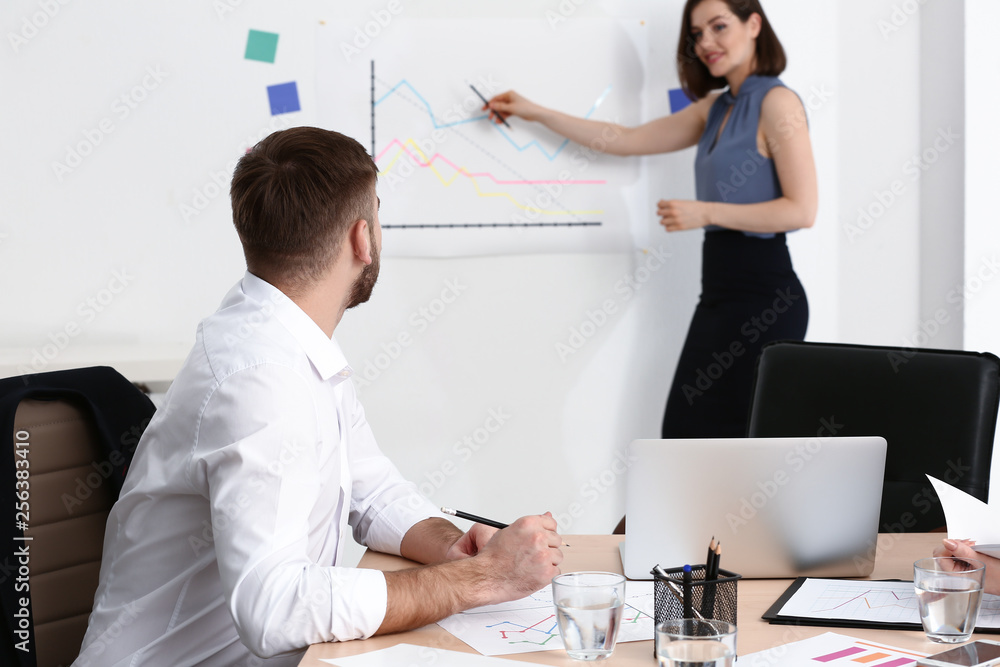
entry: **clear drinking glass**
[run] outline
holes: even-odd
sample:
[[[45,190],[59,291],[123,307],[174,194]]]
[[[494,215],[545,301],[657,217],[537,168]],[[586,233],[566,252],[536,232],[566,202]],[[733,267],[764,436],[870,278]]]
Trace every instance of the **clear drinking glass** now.
[[[713,619],[670,619],[655,625],[655,653],[660,667],[732,667],[736,653],[736,626],[727,622]]]
[[[553,596],[560,633],[569,657],[581,660],[599,660],[607,658],[613,653],[623,610],[625,595],[625,576],[615,573],[586,571],[558,575],[552,579]]]
[[[917,560],[914,564],[914,582],[920,616],[926,635],[930,640],[941,643],[956,643],[968,641],[975,627],[983,592],[985,565],[979,560],[951,557],[936,557]]]

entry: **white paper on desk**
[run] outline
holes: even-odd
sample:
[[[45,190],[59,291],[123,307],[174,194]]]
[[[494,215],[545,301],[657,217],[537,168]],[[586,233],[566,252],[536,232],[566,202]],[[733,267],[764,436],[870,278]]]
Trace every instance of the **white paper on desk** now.
[[[439,621],[439,625],[465,643],[484,655],[503,655],[561,649],[565,648],[559,633],[552,596],[551,584],[536,593],[519,600],[471,609]],[[654,616],[653,581],[627,581],[623,614],[616,643],[653,639]]]
[[[780,610],[780,616],[886,623],[906,623],[921,624],[913,582],[876,581],[837,579],[807,578]]]
[[[1000,506],[991,506],[965,492],[935,478],[927,475],[935,490],[942,505],[946,520],[949,539],[969,539],[977,542],[976,550],[991,556],[1000,557]]]
[[[909,623],[920,626],[920,619],[913,582],[807,578],[780,610],[779,616],[881,623]],[[980,628],[1000,628],[1000,596],[984,594],[976,626]]]
[[[332,659],[322,659],[321,661],[339,667],[399,667],[403,665],[410,667],[432,666],[437,667],[512,667],[521,663],[503,659],[403,643],[388,648],[348,657]]]
[[[880,667],[914,667],[917,657],[925,657],[926,653],[905,650],[829,632],[811,638],[779,646],[756,653],[740,656],[738,663],[741,667],[800,667],[813,664],[847,665],[866,664],[876,664]]]

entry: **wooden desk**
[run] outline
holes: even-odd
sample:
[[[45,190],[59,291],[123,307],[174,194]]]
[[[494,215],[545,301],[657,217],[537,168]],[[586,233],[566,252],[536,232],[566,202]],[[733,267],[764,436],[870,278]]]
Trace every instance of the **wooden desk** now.
[[[789,580],[741,580],[738,586],[738,645],[740,654],[746,654],[831,631],[922,652],[933,653],[942,650],[942,645],[931,643],[921,631],[892,631],[796,626],[770,625],[759,618],[789,585]],[[344,657],[403,643],[408,643],[473,653],[472,649],[436,624],[413,631],[350,642],[312,645],[300,663],[300,667],[329,667],[319,659]],[[880,534],[873,579],[912,579],[912,562],[919,558],[929,556],[944,534]],[[572,546],[564,549],[563,571],[596,570],[621,572],[618,544],[624,537],[610,535],[588,536],[571,535],[565,538]],[[651,641],[619,643],[611,659],[599,663],[610,667],[649,666],[654,664]],[[580,667],[582,662],[569,659],[562,649],[501,657],[511,660],[540,664]],[[369,551],[361,560],[360,567],[394,570],[412,566],[410,561]]]

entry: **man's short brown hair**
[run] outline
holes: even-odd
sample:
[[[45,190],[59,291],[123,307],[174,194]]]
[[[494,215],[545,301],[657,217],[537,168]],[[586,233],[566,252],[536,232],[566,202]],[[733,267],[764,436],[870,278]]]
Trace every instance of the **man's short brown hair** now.
[[[377,203],[374,191],[377,175],[377,167],[362,145],[353,139],[333,131],[312,127],[296,127],[273,133],[254,146],[237,164],[231,185],[233,220],[244,250],[248,270],[268,282],[295,291],[315,281],[333,262],[350,227],[356,220],[365,219],[373,226]]]

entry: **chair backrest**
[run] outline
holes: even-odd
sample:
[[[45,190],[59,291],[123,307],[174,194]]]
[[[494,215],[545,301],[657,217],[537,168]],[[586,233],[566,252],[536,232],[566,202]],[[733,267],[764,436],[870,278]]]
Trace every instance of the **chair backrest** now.
[[[0,507],[0,517],[8,527],[0,534],[7,546],[2,567],[8,577],[0,576],[0,596],[7,619],[4,646],[0,646],[0,664],[45,667],[70,664],[78,656],[97,589],[108,513],[116,500],[135,444],[155,410],[147,397],[111,368],[99,367],[40,374],[0,380],[0,418],[5,446],[13,446],[0,460],[0,474],[9,481],[0,484],[0,502],[11,507]],[[27,587],[23,587],[23,564],[27,570]]]
[[[24,399],[19,405],[15,418],[15,431],[29,434],[28,460],[30,464],[30,524],[24,535],[30,538],[30,595],[38,667],[68,665],[76,658],[83,640],[98,584],[107,516],[118,494],[109,481],[110,464],[90,417],[78,406],[69,401]]]
[[[765,345],[758,360],[747,435],[753,437],[830,435],[841,436],[876,435],[886,437],[888,448],[880,521],[882,532],[921,532],[940,529],[945,523],[940,504],[924,474],[930,474],[985,501],[988,497],[991,460],[1000,396],[1000,359],[989,353],[818,343],[782,342]]]

